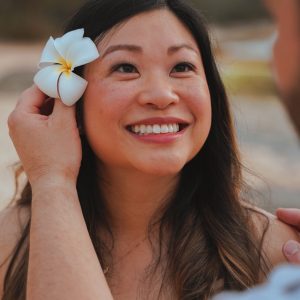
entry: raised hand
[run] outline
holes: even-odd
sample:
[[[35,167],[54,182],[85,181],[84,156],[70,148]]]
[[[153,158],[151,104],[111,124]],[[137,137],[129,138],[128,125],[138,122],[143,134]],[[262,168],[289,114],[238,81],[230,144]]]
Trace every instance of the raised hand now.
[[[34,85],[23,92],[14,110],[10,115],[8,120],[9,132],[11,138],[14,144],[30,182],[33,187],[42,180],[53,181],[62,178],[76,182],[79,170],[81,159],[81,143],[75,116],[75,107],[69,107],[65,105],[58,99],[54,100],[54,104],[53,111],[48,115],[42,114],[45,108],[46,96]]]

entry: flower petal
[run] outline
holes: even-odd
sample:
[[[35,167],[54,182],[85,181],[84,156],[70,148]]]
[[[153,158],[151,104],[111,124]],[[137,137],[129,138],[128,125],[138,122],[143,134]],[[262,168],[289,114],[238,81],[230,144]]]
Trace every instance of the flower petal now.
[[[43,68],[39,71],[38,72],[34,77],[34,81],[37,86],[39,87],[39,89],[47,95],[53,98],[57,98],[59,97],[57,89],[57,85],[58,79],[61,73],[61,67],[58,65],[54,65]]]
[[[71,71],[69,75],[65,72],[64,72],[59,79],[58,87],[59,93],[60,99],[61,97],[62,102],[68,106],[71,106],[78,101],[83,94],[87,86],[88,82],[84,79]]]
[[[84,34],[84,29],[79,29],[75,30],[68,32],[61,37],[54,40],[54,44],[56,49],[63,58],[65,58],[70,46],[75,42],[82,39]]]
[[[40,61],[39,66],[41,68],[48,66],[52,64],[57,63],[60,61],[61,57],[59,53],[56,49],[54,44],[54,40],[51,36],[43,50]]]
[[[73,68],[86,64],[98,58],[99,56],[99,52],[96,46],[93,41],[89,38],[86,37],[81,40],[74,42],[70,47],[66,56],[66,60],[71,62]]]

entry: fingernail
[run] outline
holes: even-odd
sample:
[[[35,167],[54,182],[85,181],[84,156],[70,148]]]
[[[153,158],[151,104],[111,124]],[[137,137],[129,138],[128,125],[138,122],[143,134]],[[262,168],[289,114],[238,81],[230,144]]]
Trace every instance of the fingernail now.
[[[284,245],[284,249],[283,249],[285,254],[288,256],[292,256],[296,254],[296,253],[300,251],[300,246],[298,242],[290,240],[292,241],[285,242],[287,243]]]

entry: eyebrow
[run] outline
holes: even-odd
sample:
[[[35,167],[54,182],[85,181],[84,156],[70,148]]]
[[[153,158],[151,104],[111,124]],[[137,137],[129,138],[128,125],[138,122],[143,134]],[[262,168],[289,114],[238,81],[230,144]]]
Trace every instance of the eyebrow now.
[[[173,54],[177,52],[182,49],[186,49],[190,50],[194,52],[198,55],[200,55],[199,51],[198,51],[191,46],[187,44],[178,44],[180,45],[176,45],[169,47],[168,52],[169,55]]]
[[[109,54],[110,54],[117,51],[128,51],[137,53],[141,53],[143,52],[142,47],[136,45],[126,44],[122,44],[118,45],[113,45],[107,48],[103,55],[102,54],[102,59]],[[176,45],[169,47],[167,51],[168,55],[171,55],[177,52],[182,49],[186,49],[190,50],[194,52],[198,55],[200,55],[199,51],[196,50],[191,46],[187,44],[178,44],[180,45]]]

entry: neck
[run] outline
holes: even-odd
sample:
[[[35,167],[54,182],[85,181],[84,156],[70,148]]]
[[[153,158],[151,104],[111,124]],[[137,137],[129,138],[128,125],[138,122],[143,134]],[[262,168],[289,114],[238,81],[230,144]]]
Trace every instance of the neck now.
[[[109,213],[109,217],[113,232],[117,239],[118,237],[134,239],[144,236],[147,232],[148,226],[154,214],[159,213],[159,211],[172,194],[178,182],[179,174],[164,176],[150,175],[139,172],[120,169],[106,169],[101,166],[101,181],[100,185]]]

